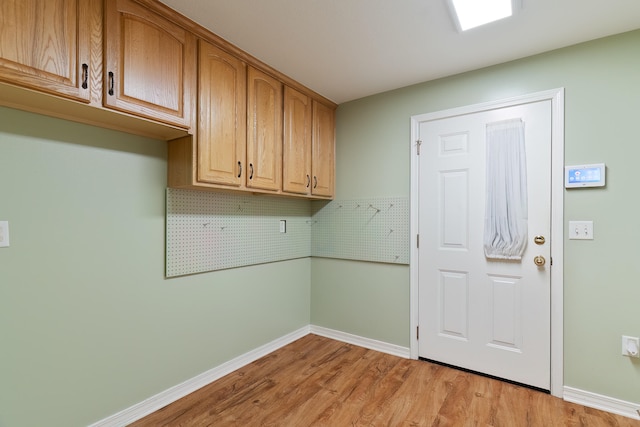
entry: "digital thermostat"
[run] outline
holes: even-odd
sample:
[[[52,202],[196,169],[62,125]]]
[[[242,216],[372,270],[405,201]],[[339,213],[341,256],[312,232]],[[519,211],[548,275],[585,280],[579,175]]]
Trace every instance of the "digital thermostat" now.
[[[604,162],[599,164],[578,165],[572,166],[565,166],[565,188],[602,187],[600,186],[605,186],[605,166]]]

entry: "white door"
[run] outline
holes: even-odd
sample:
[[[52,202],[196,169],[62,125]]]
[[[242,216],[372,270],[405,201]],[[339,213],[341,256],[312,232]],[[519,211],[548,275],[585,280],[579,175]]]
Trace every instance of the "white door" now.
[[[419,238],[418,263],[419,333],[419,357],[452,365],[548,390],[550,386],[551,347],[550,326],[550,268],[551,168],[551,100],[535,102],[419,123],[420,154],[418,161],[418,220]],[[528,204],[528,232],[526,248],[520,261],[499,261],[486,258],[483,247],[486,188],[486,124],[507,119],[521,119],[524,123]],[[543,257],[546,264],[539,266],[534,263],[534,257]]]

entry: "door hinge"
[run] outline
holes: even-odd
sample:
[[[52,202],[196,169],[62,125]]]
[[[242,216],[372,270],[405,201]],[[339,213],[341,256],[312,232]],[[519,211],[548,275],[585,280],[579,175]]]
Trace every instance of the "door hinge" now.
[[[416,329],[416,339],[419,340],[419,326],[417,326]]]
[[[553,259],[554,258],[550,257],[550,264],[552,267],[553,263]]]
[[[420,150],[422,142],[421,140],[416,140],[417,154],[418,155],[420,155]]]
[[[416,238],[417,236],[416,243],[418,249],[419,247],[419,234],[417,234]]]

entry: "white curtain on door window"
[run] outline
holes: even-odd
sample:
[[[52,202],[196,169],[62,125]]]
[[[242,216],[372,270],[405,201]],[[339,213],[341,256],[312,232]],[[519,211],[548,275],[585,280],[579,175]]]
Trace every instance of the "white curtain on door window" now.
[[[485,256],[490,259],[498,259],[521,260],[527,241],[527,185],[526,162],[524,131],[524,122],[519,118],[486,124],[486,131],[486,199],[484,241]]]

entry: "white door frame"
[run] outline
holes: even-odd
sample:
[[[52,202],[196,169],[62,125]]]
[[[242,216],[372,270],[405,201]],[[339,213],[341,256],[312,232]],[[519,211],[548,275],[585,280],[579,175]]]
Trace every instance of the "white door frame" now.
[[[550,100],[552,117],[551,162],[551,255],[552,262],[551,275],[551,371],[550,393],[558,398],[563,396],[563,276],[564,212],[564,87],[510,98],[419,115],[411,116],[411,213],[410,232],[412,248],[410,254],[410,334],[411,338],[410,355],[412,359],[417,359],[419,350],[417,332],[419,321],[419,280],[418,275],[419,271],[417,242],[418,226],[418,168],[417,141],[419,133],[419,123],[529,103]]]

